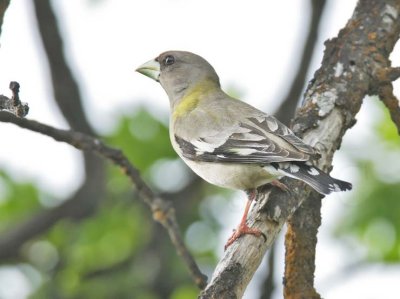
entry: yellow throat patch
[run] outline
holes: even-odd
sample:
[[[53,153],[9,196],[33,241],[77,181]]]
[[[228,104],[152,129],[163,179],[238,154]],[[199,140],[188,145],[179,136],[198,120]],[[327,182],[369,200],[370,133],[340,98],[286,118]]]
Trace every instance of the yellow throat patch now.
[[[185,115],[189,113],[196,108],[198,104],[202,99],[206,95],[216,88],[216,84],[207,78],[206,80],[202,81],[190,89],[183,97],[174,109],[173,116],[174,119]]]

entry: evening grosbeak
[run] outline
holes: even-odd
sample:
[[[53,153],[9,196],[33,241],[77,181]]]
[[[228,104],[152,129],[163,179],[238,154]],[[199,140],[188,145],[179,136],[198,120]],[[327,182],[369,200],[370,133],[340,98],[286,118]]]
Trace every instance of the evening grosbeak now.
[[[257,187],[269,183],[276,185],[282,189],[287,187],[278,181],[281,177],[286,176],[305,182],[318,192],[325,195],[332,192],[349,190],[353,187],[350,183],[333,178],[323,171],[312,165],[311,160],[316,153],[314,149],[299,138],[287,127],[272,116],[228,95],[221,89],[218,75],[210,64],[203,58],[193,53],[181,51],[167,51],[140,66],[137,71],[159,82],[168,95],[171,109],[170,126],[170,138],[174,149],[186,164],[198,175],[212,184],[228,188],[244,190],[249,194],[247,203],[241,223],[227,243],[226,248],[243,234],[263,235],[260,231],[248,227],[246,223],[247,215]]]

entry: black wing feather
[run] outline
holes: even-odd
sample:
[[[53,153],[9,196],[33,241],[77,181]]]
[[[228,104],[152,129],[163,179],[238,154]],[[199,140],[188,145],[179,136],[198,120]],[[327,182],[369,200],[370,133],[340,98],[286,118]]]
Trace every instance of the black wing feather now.
[[[261,165],[265,165],[275,162],[300,161],[307,161],[314,152],[312,147],[304,143],[301,139],[297,137],[284,125],[271,116],[265,116],[258,118],[249,118],[238,124],[238,127],[225,135],[223,132],[217,135],[201,137],[195,140],[186,140],[175,135],[175,141],[179,146],[184,157],[188,159],[196,161],[213,162],[238,163],[251,164],[256,163]],[[205,145],[203,149],[201,145]],[[220,141],[221,143],[215,144]]]

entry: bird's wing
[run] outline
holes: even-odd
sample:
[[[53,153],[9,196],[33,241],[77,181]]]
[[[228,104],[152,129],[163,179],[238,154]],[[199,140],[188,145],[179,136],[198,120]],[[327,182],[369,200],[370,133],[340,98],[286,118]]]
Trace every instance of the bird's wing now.
[[[271,116],[265,114],[257,117],[244,118],[235,126],[210,135],[205,134],[194,139],[188,140],[175,135],[175,140],[180,149],[182,156],[190,160],[209,162],[244,163],[256,163],[262,165],[275,162],[298,161],[304,161],[309,160],[310,156],[314,154],[314,149],[295,136],[291,130]]]

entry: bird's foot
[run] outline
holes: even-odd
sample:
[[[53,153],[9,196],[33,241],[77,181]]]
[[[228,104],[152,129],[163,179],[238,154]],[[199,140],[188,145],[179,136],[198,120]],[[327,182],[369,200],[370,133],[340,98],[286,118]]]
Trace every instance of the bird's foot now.
[[[229,246],[239,238],[244,235],[249,234],[253,235],[257,237],[263,236],[265,242],[267,239],[264,233],[262,232],[258,229],[251,228],[244,222],[245,223],[241,223],[235,231],[234,229],[234,232],[225,245],[224,249],[226,250]]]
[[[288,187],[284,184],[278,180],[275,180],[270,183],[270,184],[276,187],[277,187],[283,191],[288,192],[290,191]]]

